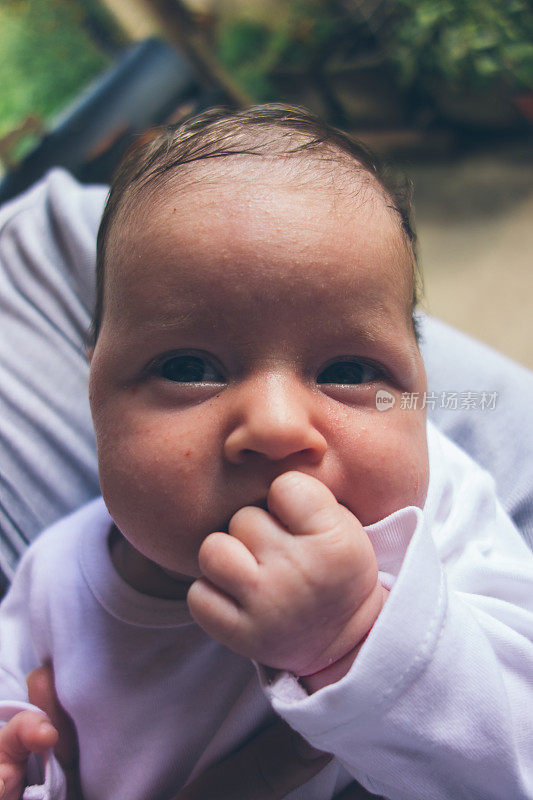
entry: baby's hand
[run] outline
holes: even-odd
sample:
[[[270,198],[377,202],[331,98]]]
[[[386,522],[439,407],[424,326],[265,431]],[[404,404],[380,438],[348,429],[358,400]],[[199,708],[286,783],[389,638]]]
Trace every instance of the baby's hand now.
[[[19,800],[26,785],[26,776],[27,762],[31,753],[40,753],[54,746],[57,740],[57,732],[46,716],[36,711],[21,711],[0,729],[0,799],[5,800]]]
[[[327,487],[315,478],[300,472],[288,472],[273,480],[268,496],[268,511],[252,506],[237,510],[230,523],[229,534],[213,533],[204,540],[199,553],[199,562],[203,575],[189,589],[188,602],[192,615],[206,632],[231,649],[266,665],[306,677],[342,661],[346,665],[341,673],[328,672],[329,681],[308,681],[308,688],[315,689],[338,678],[348,670],[362,641],[374,623],[385,601],[386,591],[379,583],[375,554],[365,531],[355,516],[339,503]]]

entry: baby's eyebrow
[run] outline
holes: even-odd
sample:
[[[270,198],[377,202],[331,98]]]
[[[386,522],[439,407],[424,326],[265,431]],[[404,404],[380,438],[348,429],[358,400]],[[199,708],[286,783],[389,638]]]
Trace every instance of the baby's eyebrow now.
[[[159,311],[154,315],[143,318],[139,324],[141,328],[148,331],[153,330],[169,330],[179,328],[191,327],[191,323],[199,321],[199,310],[191,309],[184,311],[179,311],[175,309],[167,311]]]

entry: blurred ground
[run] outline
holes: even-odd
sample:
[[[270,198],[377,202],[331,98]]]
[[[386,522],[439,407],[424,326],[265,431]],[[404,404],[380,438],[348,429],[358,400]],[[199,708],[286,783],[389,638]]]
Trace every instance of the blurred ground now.
[[[423,305],[429,312],[494,347],[512,358],[533,369],[533,148],[522,144],[499,149],[485,150],[451,160],[413,164],[407,168],[415,183],[415,202],[421,261],[425,278],[425,300]]]

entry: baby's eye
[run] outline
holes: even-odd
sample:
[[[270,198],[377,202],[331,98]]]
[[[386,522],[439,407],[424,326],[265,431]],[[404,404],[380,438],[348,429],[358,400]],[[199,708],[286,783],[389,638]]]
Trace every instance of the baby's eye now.
[[[164,378],[170,381],[181,383],[223,383],[224,380],[217,368],[208,360],[202,357],[194,355],[180,355],[167,358],[160,364],[157,371]]]
[[[378,369],[367,363],[360,361],[352,360],[345,360],[333,363],[320,372],[317,378],[317,383],[322,384],[333,384],[350,385],[368,383],[374,381],[379,377],[380,373]]]

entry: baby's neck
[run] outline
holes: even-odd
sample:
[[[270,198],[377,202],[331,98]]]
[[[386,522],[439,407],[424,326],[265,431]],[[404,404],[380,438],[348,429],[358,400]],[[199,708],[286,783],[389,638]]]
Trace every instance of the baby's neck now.
[[[184,600],[192,579],[188,582],[176,579],[167,574],[161,567],[153,562],[138,551],[128,542],[114,524],[108,540],[110,555],[114,568],[123,580],[140,593],[158,598]]]

